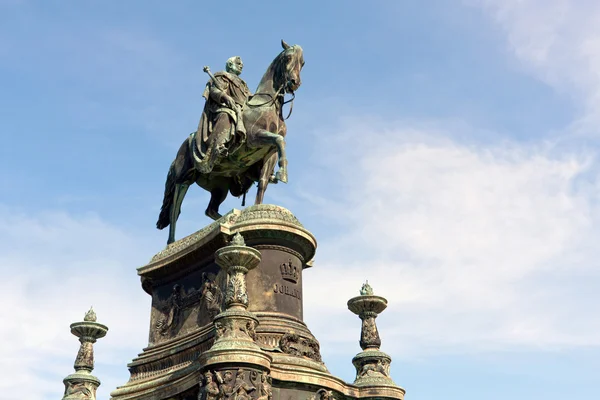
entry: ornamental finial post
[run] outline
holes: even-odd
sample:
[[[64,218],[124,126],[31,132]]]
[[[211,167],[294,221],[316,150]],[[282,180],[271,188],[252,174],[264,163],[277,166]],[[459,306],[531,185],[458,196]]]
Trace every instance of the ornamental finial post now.
[[[385,353],[380,351],[381,341],[375,320],[380,313],[387,307],[387,300],[382,297],[374,295],[373,289],[367,280],[362,286],[360,290],[360,296],[354,297],[348,301],[348,308],[354,313],[358,315],[362,322],[360,341],[360,346],[363,351],[355,356],[352,361],[356,369],[356,378],[354,384],[358,386],[386,386],[395,385],[390,376],[390,371],[391,357]]]
[[[86,313],[82,322],[77,322],[70,325],[71,333],[79,338],[80,346],[74,364],[75,373],[68,376],[63,380],[65,387],[65,391],[63,396],[63,400],[87,399],[96,400],[96,391],[101,381],[90,373],[94,370],[94,363],[93,344],[99,339],[105,336],[108,330],[106,326],[96,322],[96,315],[91,307],[90,310]]]
[[[257,267],[261,261],[261,251],[246,245],[243,236],[238,232],[232,237],[229,244],[215,251],[215,262],[228,274],[228,281],[225,296],[225,302],[226,310],[215,316],[213,320],[215,331],[215,340],[211,348],[202,354],[201,363],[207,368],[221,365],[225,363],[241,362],[252,365],[265,370],[269,370],[272,357],[261,350],[260,346],[255,343],[256,337],[255,329],[259,322],[258,318],[252,313],[248,311],[248,295],[246,285],[246,275],[248,271]]]

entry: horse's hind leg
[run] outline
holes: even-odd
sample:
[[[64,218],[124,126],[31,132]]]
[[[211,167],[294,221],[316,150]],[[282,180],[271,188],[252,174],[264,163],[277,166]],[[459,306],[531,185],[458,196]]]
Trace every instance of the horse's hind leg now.
[[[189,187],[189,185],[185,184],[176,184],[173,203],[171,207],[169,234],[167,244],[173,243],[175,241],[175,237],[176,223],[180,213],[181,207],[182,202],[184,198]]]
[[[211,198],[209,202],[208,206],[205,212],[205,216],[206,215],[214,220],[221,218],[222,216],[218,211],[220,206],[226,198],[228,193],[229,188],[227,184],[223,183],[222,185],[219,185],[211,190]]]
[[[273,153],[265,161],[261,170],[258,186],[255,204],[262,204],[268,183],[273,181],[273,175],[275,164],[277,160],[277,154]],[[274,182],[276,183],[276,179]]]

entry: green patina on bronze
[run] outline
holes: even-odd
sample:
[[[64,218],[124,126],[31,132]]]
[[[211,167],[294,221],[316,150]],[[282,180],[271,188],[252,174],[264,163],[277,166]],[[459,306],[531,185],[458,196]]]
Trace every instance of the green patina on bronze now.
[[[63,400],[78,400],[83,399],[92,400],[96,400],[96,391],[101,381],[90,373],[94,370],[94,361],[93,344],[99,339],[105,336],[108,330],[106,326],[96,322],[96,315],[91,307],[90,310],[86,313],[82,322],[73,323],[70,327],[71,333],[79,338],[80,346],[74,364],[75,373],[68,376],[63,380],[65,387]]]
[[[203,68],[210,78],[204,91],[206,102],[198,127],[182,145],[168,172],[163,204],[157,225],[159,229],[170,226],[168,246],[137,270],[142,282],[142,287],[151,297],[148,345],[128,366],[131,379],[111,393],[112,400],[317,400],[404,399],[405,390],[394,384],[390,376],[391,357],[380,350],[381,342],[375,319],[387,306],[387,299],[375,295],[367,281],[361,288],[360,295],[348,300],[348,308],[360,317],[362,324],[359,344],[363,350],[351,360],[357,372],[355,382],[349,383],[329,373],[321,353],[321,346],[304,321],[303,302],[303,271],[313,265],[317,241],[289,210],[276,205],[261,204],[268,182],[288,181],[284,139],[286,129],[282,109],[285,93],[293,93],[300,85],[300,72],[304,63],[302,48],[282,42],[283,50],[270,65],[253,96],[241,76],[243,63],[240,57],[230,57],[224,71],[213,74],[208,67]],[[93,343],[109,330],[97,322],[95,313],[90,309],[83,321],[71,325],[71,332],[80,338],[81,345],[74,364],[75,372],[66,378],[64,400],[94,399],[100,382],[93,374]],[[186,191],[194,182],[210,192],[211,200],[205,213],[216,221],[175,243],[175,226]],[[228,192],[236,196],[244,195],[253,182],[259,182],[255,205],[220,216],[218,209]],[[327,303],[330,293],[320,290],[317,301]],[[337,290],[336,282],[326,282],[332,292]]]
[[[227,61],[226,70],[212,75],[206,66],[205,71],[211,75],[203,95],[207,100],[197,129],[184,141],[169,169],[166,181],[163,203],[156,228],[161,229],[170,226],[167,244],[174,242],[176,225],[182,202],[190,185],[195,183],[212,194],[205,214],[215,220],[221,217],[219,207],[229,193],[238,197],[246,194],[253,183],[258,182],[255,204],[262,204],[268,183],[288,182],[287,163],[284,138],[287,131],[282,109],[285,102],[285,93],[293,94],[301,85],[300,73],[304,64],[303,49],[297,45],[290,46],[282,40],[283,50],[272,62],[263,76],[255,93],[251,94],[246,84],[240,77],[243,67],[241,57],[232,57]],[[276,162],[280,169],[275,173]]]

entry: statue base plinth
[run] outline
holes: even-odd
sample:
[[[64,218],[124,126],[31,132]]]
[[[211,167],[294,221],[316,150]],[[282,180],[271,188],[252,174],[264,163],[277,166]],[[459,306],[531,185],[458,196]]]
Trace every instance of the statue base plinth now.
[[[347,383],[329,373],[321,357],[319,343],[303,321],[303,271],[311,266],[317,242],[289,210],[273,205],[255,205],[242,210],[234,210],[197,232],[173,243],[154,256],[148,264],[138,269],[143,289],[153,297],[148,347],[129,364],[130,380],[110,394],[113,400],[181,400],[196,399],[201,392],[217,385],[227,393],[228,387],[240,387],[235,380],[248,387],[247,393],[237,394],[250,400],[280,399],[305,400],[315,396],[318,390],[334,391],[336,399],[384,398],[403,399],[403,390],[397,387],[361,387]],[[240,307],[224,310],[229,276],[216,262],[215,252],[230,244],[237,233],[242,234],[245,245],[260,252],[260,263],[246,272],[247,311]]]

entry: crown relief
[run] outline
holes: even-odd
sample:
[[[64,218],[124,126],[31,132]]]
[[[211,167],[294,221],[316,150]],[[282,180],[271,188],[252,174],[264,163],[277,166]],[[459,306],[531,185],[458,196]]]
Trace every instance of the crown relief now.
[[[283,279],[294,283],[297,283],[299,278],[299,272],[298,267],[292,264],[292,260],[290,259],[286,262],[280,265],[280,269],[281,273]]]

